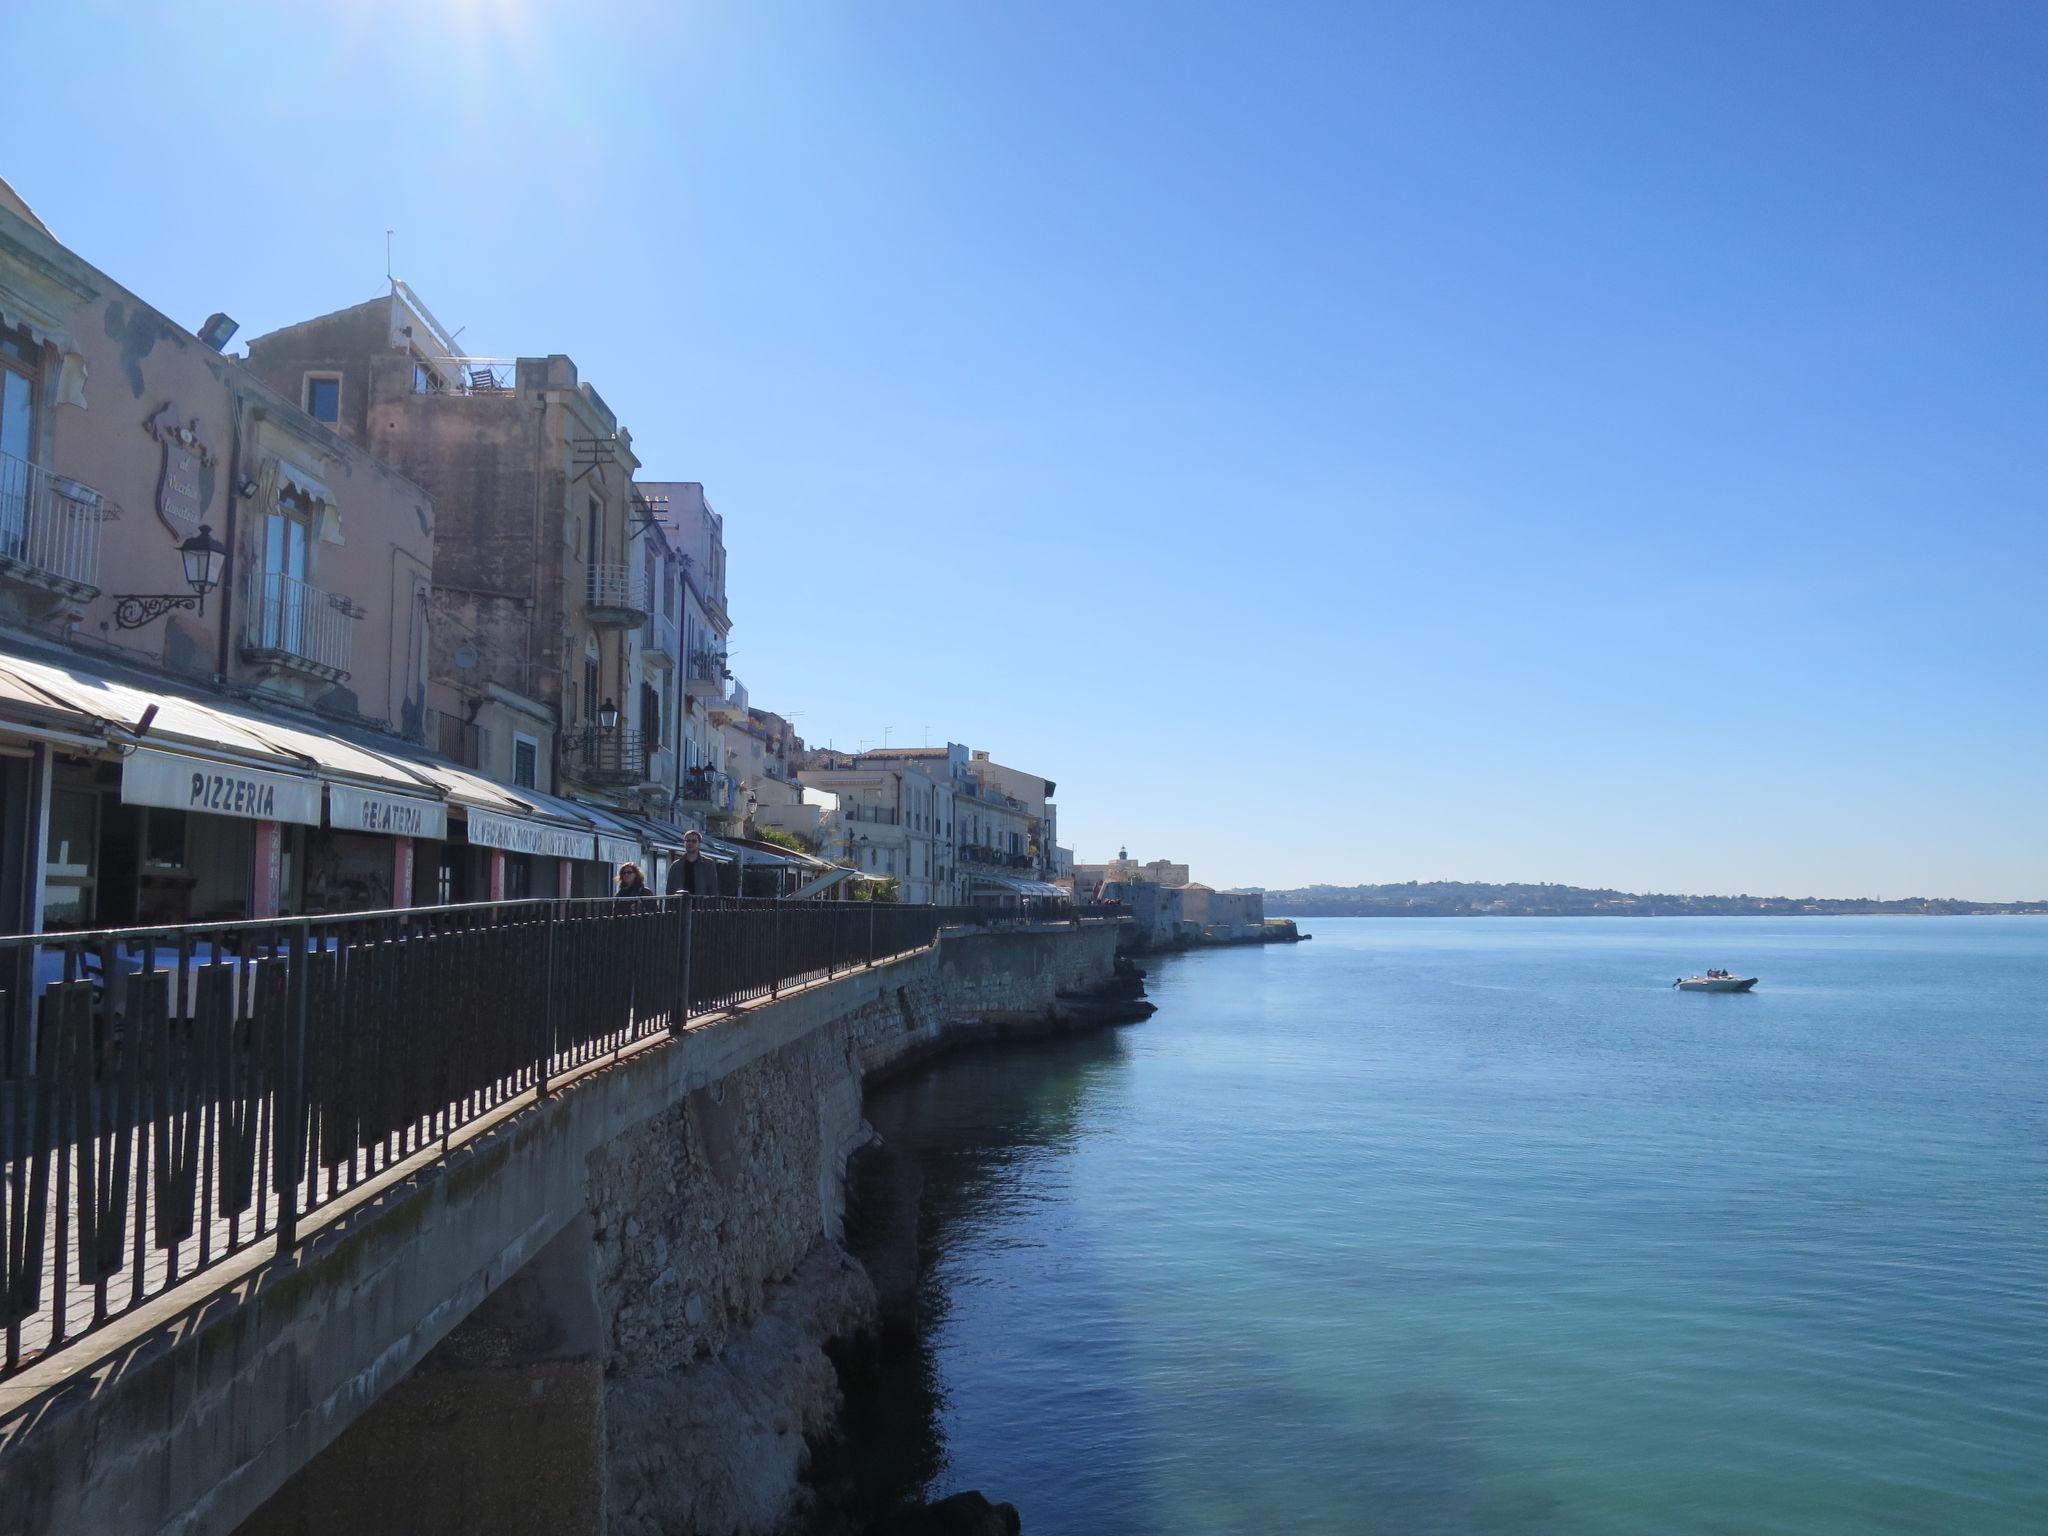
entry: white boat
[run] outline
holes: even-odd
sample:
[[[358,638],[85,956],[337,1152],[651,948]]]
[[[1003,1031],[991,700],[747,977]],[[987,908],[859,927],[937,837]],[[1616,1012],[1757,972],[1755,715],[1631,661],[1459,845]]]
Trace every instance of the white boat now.
[[[1724,973],[1710,973],[1705,975],[1677,979],[1673,984],[1676,989],[1699,992],[1741,993],[1750,991],[1757,983],[1757,977],[1740,978]]]

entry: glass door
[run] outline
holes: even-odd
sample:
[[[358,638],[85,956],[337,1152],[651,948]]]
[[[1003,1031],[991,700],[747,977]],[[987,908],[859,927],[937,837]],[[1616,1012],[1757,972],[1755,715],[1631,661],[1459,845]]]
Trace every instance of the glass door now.
[[[23,553],[31,488],[31,466],[35,445],[35,401],[40,347],[23,332],[0,332],[0,555],[19,559]]]
[[[266,519],[261,617],[261,645],[296,655],[304,654],[305,586],[307,559],[307,525],[301,518],[285,512],[273,512]]]

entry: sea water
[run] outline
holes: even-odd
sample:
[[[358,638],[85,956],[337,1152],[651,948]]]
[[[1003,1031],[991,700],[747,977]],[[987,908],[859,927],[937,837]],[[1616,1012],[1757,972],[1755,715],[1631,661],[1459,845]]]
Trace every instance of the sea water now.
[[[1601,1533],[2035,1533],[2048,1531],[2048,919],[1307,919],[1313,943],[1153,959],[1150,1022],[1086,1038],[958,1055],[877,1096],[869,1111],[883,1135],[916,1152],[926,1177],[923,1344],[849,1403],[869,1498],[976,1488],[1020,1506],[1029,1536],[1212,1532]],[[1681,994],[1670,983],[1712,965],[1763,978],[1752,995]]]

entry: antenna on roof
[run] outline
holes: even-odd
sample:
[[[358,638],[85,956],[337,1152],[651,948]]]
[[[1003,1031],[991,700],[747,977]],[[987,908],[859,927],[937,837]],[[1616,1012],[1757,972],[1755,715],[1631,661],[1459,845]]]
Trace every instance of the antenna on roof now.
[[[387,284],[393,281],[392,269],[393,265],[392,256],[392,246],[395,230],[387,228],[386,233],[386,270]]]

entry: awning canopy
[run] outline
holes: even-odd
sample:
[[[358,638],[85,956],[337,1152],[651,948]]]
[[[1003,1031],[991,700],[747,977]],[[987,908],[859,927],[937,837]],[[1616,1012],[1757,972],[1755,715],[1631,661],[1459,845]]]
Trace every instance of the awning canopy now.
[[[1043,881],[1002,875],[977,873],[972,877],[977,881],[1024,896],[1058,898],[1067,898],[1070,893],[1058,886]]]
[[[532,804],[535,810],[587,828],[591,837],[591,851],[568,856],[614,864],[639,861],[644,855],[642,830],[604,808],[569,800],[522,786],[516,793]]]
[[[441,790],[401,761],[316,728],[261,713],[230,701],[203,701],[102,676],[75,666],[11,656],[0,658],[0,696],[19,700],[39,695],[52,704],[86,717],[85,725],[103,735],[110,728],[137,741],[124,762],[124,799],[134,803],[319,825],[323,783],[335,827],[434,838],[445,834],[446,811]]]
[[[280,492],[296,492],[310,503],[332,505],[335,499],[326,484],[313,474],[287,460],[279,458],[277,462],[277,483]]]
[[[715,846],[730,859],[741,859],[748,865],[785,867],[801,871],[810,868],[804,859],[785,850],[773,849],[750,843],[738,843],[728,840],[705,837],[704,841],[707,846]]]

